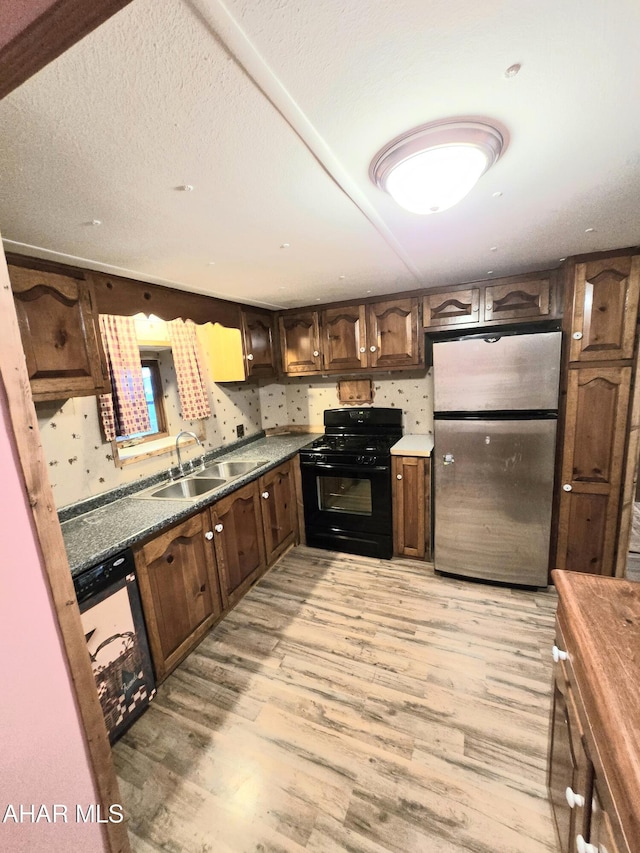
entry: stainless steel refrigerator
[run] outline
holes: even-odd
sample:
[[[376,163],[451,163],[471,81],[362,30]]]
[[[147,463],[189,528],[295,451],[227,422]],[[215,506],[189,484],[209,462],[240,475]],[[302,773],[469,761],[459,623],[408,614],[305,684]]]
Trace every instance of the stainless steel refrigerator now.
[[[532,333],[477,335],[433,343],[434,404],[435,414],[434,479],[435,569],[443,573],[536,587],[547,585],[554,469],[561,342],[560,331]]]

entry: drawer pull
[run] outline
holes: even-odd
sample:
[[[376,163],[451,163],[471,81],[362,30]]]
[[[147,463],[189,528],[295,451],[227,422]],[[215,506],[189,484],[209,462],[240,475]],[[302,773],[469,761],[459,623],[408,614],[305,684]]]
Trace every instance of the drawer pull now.
[[[377,349],[377,347],[372,345],[371,347],[370,345],[370,352],[375,353]]]
[[[247,360],[250,361],[254,360],[254,357],[252,353],[248,353],[250,354],[247,354]]]
[[[314,350],[313,353],[313,355],[316,359],[320,354],[318,350]]]
[[[360,347],[359,350],[360,353],[365,353],[366,351],[366,347]]]
[[[552,648],[552,655],[554,662],[563,661],[568,659],[568,653],[565,651],[558,648],[556,644]]]
[[[575,793],[571,787],[567,787],[565,793],[566,799],[568,804],[570,808],[579,807],[583,807],[585,802],[584,796]]]
[[[267,500],[270,496],[270,493],[267,491],[263,491],[261,495],[263,499]]]
[[[599,853],[597,846],[586,842],[583,836],[580,833],[576,838],[576,847],[577,853]]]

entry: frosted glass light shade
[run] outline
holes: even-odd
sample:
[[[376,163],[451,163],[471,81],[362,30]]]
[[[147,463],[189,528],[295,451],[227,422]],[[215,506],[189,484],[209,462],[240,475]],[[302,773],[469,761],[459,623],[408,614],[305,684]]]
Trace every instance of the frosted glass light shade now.
[[[503,141],[502,135],[490,125],[478,122],[460,121],[446,121],[422,126],[391,141],[372,161],[370,175],[374,183],[389,193],[400,206],[414,213],[427,214],[443,211],[453,206],[467,195],[482,175],[497,159],[502,151]]]

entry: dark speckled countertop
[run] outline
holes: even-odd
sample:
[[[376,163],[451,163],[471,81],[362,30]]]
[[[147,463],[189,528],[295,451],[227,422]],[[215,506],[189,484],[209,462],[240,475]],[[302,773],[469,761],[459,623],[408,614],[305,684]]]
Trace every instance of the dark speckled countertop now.
[[[258,439],[230,452],[216,457],[215,462],[238,460],[264,460],[265,464],[245,475],[237,478],[199,499],[191,500],[138,499],[130,496],[120,498],[105,505],[62,522],[61,526],[72,575],[76,574],[102,561],[137,542],[191,515],[196,511],[211,504],[295,455],[299,449],[314,440],[318,436],[311,434],[286,434]]]

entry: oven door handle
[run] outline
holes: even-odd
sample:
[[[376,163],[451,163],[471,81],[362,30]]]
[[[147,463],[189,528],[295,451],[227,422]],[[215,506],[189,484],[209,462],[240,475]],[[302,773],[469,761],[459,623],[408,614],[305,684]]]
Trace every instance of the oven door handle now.
[[[338,473],[354,472],[360,475],[368,471],[375,472],[390,472],[391,465],[376,466],[343,464],[337,463],[306,463],[301,461],[301,467],[307,471],[317,470],[325,472],[330,472],[334,471]]]

